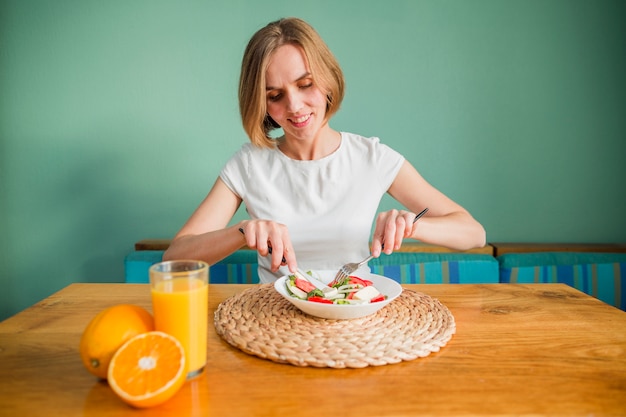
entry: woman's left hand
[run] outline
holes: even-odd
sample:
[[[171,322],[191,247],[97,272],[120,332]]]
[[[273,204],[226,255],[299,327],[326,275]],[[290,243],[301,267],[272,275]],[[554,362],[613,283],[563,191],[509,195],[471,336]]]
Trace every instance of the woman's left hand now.
[[[391,254],[394,250],[399,250],[402,244],[403,239],[407,238],[412,236],[417,223],[413,222],[416,216],[413,212],[402,210],[393,209],[388,211],[379,213],[377,217],[372,239],[371,253],[377,258],[383,251],[387,254]]]

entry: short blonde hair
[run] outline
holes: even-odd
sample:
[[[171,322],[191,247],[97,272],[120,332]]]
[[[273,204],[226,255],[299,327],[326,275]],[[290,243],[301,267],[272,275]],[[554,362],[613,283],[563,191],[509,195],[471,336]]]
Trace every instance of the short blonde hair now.
[[[253,144],[262,147],[274,147],[274,139],[269,135],[272,130],[280,127],[267,115],[266,82],[265,76],[271,55],[281,46],[287,44],[292,44],[302,48],[309,65],[315,83],[327,96],[327,105],[325,119],[329,120],[338,110],[343,99],[345,84],[342,70],[334,56],[326,44],[315,30],[306,22],[297,18],[284,18],[270,23],[255,33],[250,40],[245,50],[242,62],[239,86],[239,105],[243,126]]]

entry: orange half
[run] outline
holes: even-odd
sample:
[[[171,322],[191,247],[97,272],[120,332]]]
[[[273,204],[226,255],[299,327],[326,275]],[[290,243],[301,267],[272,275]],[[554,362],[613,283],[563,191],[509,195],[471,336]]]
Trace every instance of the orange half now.
[[[115,354],[111,360],[108,371],[108,382],[113,391],[125,402],[135,407],[142,408],[156,406],[170,399],[182,386],[186,379],[187,369],[183,346],[177,339],[165,333],[157,331],[152,331],[135,336],[124,344]]]

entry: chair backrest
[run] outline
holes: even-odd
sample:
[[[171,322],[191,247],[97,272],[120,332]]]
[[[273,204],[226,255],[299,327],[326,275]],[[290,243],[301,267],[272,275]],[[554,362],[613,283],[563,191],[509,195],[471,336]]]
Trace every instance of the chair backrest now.
[[[369,262],[371,272],[391,278],[403,284],[477,283],[498,283],[498,263],[495,258],[489,255],[477,254],[445,253],[394,253],[390,256],[382,255]]]
[[[239,250],[210,267],[209,274],[209,279],[210,283],[259,283],[257,258],[257,252],[252,250]],[[125,258],[125,283],[149,283],[149,270],[150,266],[161,261],[163,256],[164,250],[143,250],[130,252]]]
[[[564,283],[598,299],[626,311],[626,253],[555,252],[539,252],[537,253],[513,253],[501,255],[497,258],[500,265],[500,283]]]
[[[498,283],[498,262],[491,255],[477,254],[443,253],[395,252],[391,255],[382,255],[378,258],[371,260],[369,264],[372,273],[386,276],[402,283]],[[209,279],[211,283],[259,283],[257,256],[257,251],[244,249],[236,252],[210,267],[210,275]],[[148,271],[151,265],[161,261],[164,250],[143,250],[132,252],[125,257],[125,283],[149,283],[149,276]]]

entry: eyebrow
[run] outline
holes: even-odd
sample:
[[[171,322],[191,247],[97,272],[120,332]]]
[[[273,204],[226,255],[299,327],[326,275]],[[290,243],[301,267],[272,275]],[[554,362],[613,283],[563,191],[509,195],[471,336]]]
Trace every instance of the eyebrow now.
[[[297,82],[309,77],[311,77],[311,73],[308,72],[297,78],[294,82]],[[266,91],[269,91],[277,89],[276,87],[268,86],[266,86]]]

